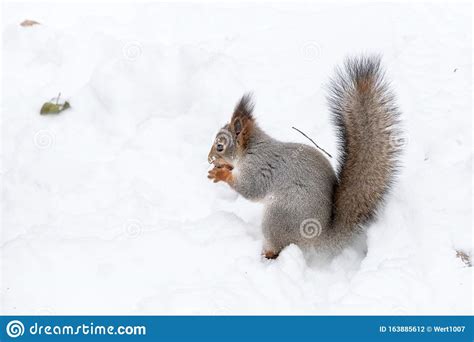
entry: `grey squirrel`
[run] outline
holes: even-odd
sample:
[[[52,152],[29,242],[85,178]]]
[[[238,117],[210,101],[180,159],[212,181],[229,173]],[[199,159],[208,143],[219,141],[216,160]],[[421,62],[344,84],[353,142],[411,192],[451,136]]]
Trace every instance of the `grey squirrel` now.
[[[207,175],[213,182],[224,181],[245,198],[265,203],[262,229],[264,238],[263,255],[267,258],[276,258],[284,247],[293,243],[303,249],[311,248],[334,255],[350,243],[375,216],[392,184],[397,170],[400,147],[396,142],[400,137],[399,114],[393,95],[386,81],[380,63],[380,57],[347,58],[344,68],[336,70],[336,75],[330,82],[328,101],[339,140],[339,167],[336,173],[326,157],[317,149],[303,144],[282,142],[272,138],[259,127],[253,114],[254,106],[250,95],[244,95],[236,106],[230,121],[217,134],[207,160],[215,166]]]

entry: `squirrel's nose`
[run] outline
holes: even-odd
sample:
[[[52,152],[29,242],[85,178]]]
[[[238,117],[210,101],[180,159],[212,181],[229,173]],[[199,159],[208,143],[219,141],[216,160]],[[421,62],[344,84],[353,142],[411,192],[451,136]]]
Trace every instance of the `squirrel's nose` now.
[[[209,164],[212,164],[216,158],[213,152],[213,150],[212,148],[208,155],[208,160]]]

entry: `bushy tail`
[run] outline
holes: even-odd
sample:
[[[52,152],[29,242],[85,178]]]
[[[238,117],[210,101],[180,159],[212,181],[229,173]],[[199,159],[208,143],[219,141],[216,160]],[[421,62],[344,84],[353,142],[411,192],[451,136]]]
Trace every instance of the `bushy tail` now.
[[[374,217],[393,181],[397,168],[397,158],[401,150],[401,139],[398,127],[398,119],[399,113],[388,84],[384,79],[384,74],[380,65],[380,57],[363,57],[346,60],[344,70],[338,69],[335,78],[331,80],[329,102],[335,123],[337,127],[341,154],[339,159],[338,180],[334,194],[333,227],[341,233],[348,235],[369,221]]]

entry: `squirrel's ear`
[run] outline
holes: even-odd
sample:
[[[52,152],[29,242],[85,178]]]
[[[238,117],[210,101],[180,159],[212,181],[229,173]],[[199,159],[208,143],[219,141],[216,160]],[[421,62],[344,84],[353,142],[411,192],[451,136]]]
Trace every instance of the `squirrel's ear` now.
[[[231,130],[234,132],[237,139],[237,144],[245,148],[249,140],[254,128],[254,122],[253,113],[254,105],[252,99],[251,94],[245,94],[240,100],[237,104],[234,110],[230,125]]]
[[[241,133],[243,125],[242,120],[240,117],[236,117],[233,121],[232,125],[233,131],[234,131],[236,136],[237,136]]]

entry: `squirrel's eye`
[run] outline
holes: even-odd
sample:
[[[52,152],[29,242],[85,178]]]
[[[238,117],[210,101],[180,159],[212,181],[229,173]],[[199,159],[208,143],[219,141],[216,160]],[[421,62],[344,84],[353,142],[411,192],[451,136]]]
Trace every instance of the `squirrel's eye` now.
[[[218,152],[222,152],[224,149],[224,148],[223,144],[219,144],[221,143],[217,144],[216,148]]]

